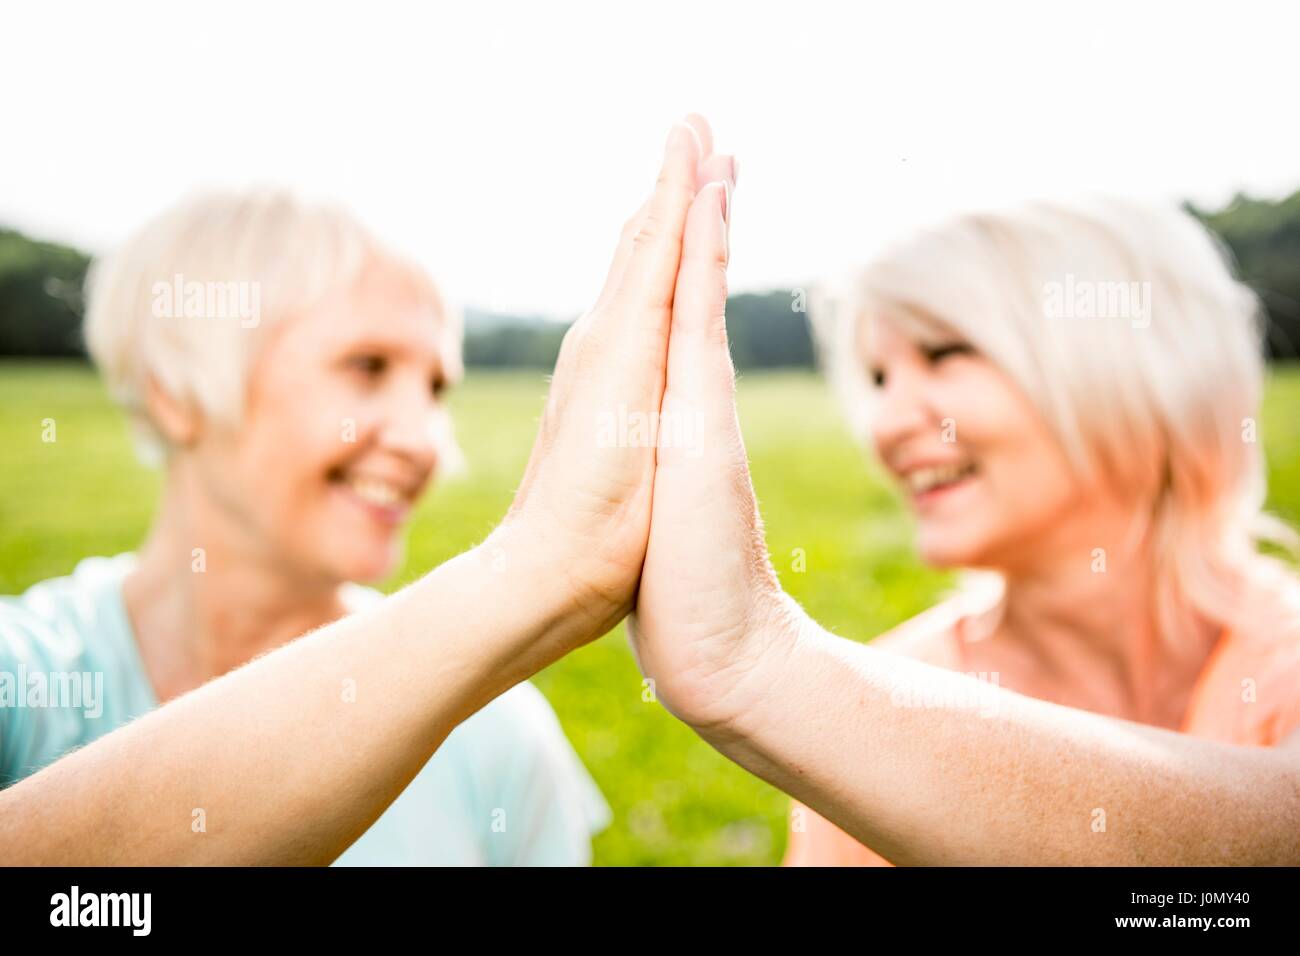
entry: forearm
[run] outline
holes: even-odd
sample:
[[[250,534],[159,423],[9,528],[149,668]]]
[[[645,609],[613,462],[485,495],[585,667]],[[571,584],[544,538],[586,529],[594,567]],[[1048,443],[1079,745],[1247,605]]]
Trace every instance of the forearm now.
[[[797,612],[802,621],[748,678],[747,706],[727,724],[700,730],[723,753],[812,807],[889,860],[901,864],[1300,864],[1300,774],[1293,750],[1232,747],[1035,700],[971,678],[834,637]]]
[[[362,834],[404,788],[456,725],[496,695],[548,662],[548,646],[562,618],[519,558],[494,571],[495,541],[460,556],[377,606],[305,636],[238,669],[97,740],[0,793],[0,859],[12,864],[328,864]]]

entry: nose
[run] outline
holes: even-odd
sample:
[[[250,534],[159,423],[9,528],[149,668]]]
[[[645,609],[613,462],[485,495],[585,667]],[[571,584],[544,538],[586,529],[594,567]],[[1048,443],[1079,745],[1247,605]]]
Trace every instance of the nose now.
[[[429,390],[427,381],[420,379],[390,390],[386,400],[380,438],[381,444],[385,450],[407,460],[422,470],[432,471],[437,466],[440,451],[438,439],[437,416],[449,414],[437,402]]]
[[[888,461],[891,453],[911,440],[938,426],[923,376],[906,366],[890,370],[884,384],[875,391],[876,400],[872,409],[871,426],[872,441],[881,458]]]

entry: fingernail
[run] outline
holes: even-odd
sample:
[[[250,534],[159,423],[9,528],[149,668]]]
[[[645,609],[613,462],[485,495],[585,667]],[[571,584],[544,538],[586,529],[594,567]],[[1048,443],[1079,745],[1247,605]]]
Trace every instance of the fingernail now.
[[[731,203],[731,183],[724,181],[722,184],[721,208],[724,227],[724,233],[723,237],[728,263],[730,258],[730,223],[729,218]]]
[[[738,161],[733,155],[730,160],[731,170],[731,183],[733,188],[738,181]]]

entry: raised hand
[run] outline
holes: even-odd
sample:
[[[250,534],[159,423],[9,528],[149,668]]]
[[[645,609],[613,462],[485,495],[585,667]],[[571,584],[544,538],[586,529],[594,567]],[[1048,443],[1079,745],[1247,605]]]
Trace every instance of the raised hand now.
[[[299,638],[104,736],[0,792],[0,860],[21,864],[325,863],[331,860],[366,830],[419,771],[454,727],[499,694],[577,645],[608,631],[633,603],[649,532],[655,453],[654,441],[603,441],[602,417],[660,411],[683,233],[701,182],[733,176],[731,158],[712,156],[708,125],[693,117],[672,132],[654,193],[625,230],[598,304],[567,335],[532,458],[509,515],[486,541],[440,566],[380,603]],[[200,806],[219,825],[200,839],[190,829],[190,808]],[[714,207],[727,186],[705,190]],[[256,739],[256,748],[231,744]]]
[[[653,519],[636,608],[629,631],[643,674],[655,680],[658,698],[679,717],[698,727],[725,722],[741,704],[741,692],[753,664],[767,649],[768,625],[788,618],[789,605],[769,563],[734,401],[735,374],[728,350],[725,322],[730,187],[702,188],[687,217],[673,306],[659,447],[653,497]]]
[[[711,133],[704,119],[692,115],[670,132],[660,175],[650,198],[625,226],[598,302],[566,334],[531,458],[508,517],[494,537],[506,564],[522,548],[526,566],[547,568],[553,586],[567,598],[569,609],[556,624],[553,645],[535,649],[549,658],[611,629],[632,608],[649,534],[656,448],[653,441],[626,441],[616,423],[657,418],[663,397],[669,335],[685,226],[700,184],[714,178],[729,180],[734,176],[732,157],[712,155]],[[728,186],[712,186],[713,205]]]

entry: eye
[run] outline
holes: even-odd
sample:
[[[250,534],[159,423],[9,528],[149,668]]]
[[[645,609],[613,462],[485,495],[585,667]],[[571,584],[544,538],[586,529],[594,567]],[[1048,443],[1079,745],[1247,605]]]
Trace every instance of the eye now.
[[[969,344],[962,342],[952,342],[925,348],[924,352],[927,359],[931,364],[936,364],[946,358],[957,355],[971,355],[975,351]]]
[[[441,375],[435,375],[431,381],[431,393],[435,399],[441,399],[446,393],[449,387],[447,380]]]
[[[879,368],[872,368],[869,373],[872,383],[875,388],[881,388],[885,386],[886,376],[884,370]]]
[[[387,370],[388,364],[386,357],[376,354],[364,354],[351,357],[348,361],[349,367],[356,370],[369,378],[378,378]]]

